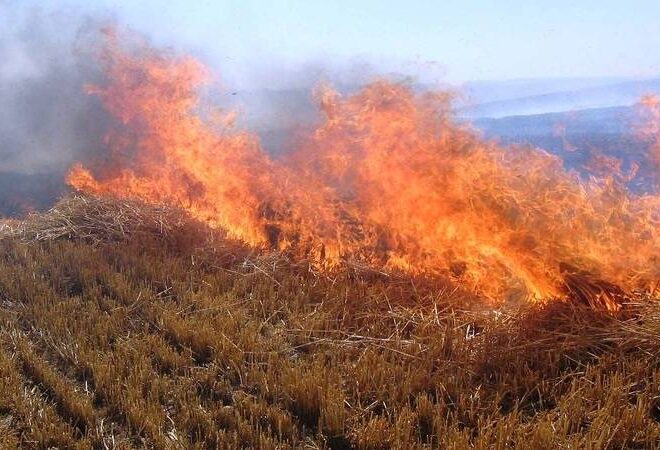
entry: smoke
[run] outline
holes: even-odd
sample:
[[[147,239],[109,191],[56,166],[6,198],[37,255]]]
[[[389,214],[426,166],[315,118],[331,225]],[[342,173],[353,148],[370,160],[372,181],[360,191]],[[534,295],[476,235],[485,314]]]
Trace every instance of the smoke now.
[[[74,6],[19,5],[0,1],[0,150],[0,174],[64,174],[73,162],[97,160],[103,149],[103,137],[109,128],[110,119],[97,98],[86,94],[83,87],[88,84],[103,84],[96,49],[100,45],[99,30],[106,23],[130,21],[127,13],[116,5],[109,9]],[[312,90],[321,82],[327,82],[341,92],[350,92],[381,74],[388,73],[387,78],[399,80],[405,79],[393,64],[387,69],[370,61],[367,56],[343,60],[326,55],[305,61],[291,61],[277,56],[229,61],[222,56],[220,50],[190,42],[182,32],[164,33],[151,30],[148,38],[171,48],[185,47],[185,51],[209,64],[214,75],[214,81],[205,94],[213,103],[238,112],[238,126],[258,132],[267,150],[277,153],[286,145],[286,138],[295,126],[309,124],[318,119],[318,110],[312,99]]]
[[[0,4],[0,59],[3,63],[0,67],[0,172],[16,174],[54,173],[65,171],[74,160],[87,159],[91,155],[100,153],[103,133],[109,119],[97,99],[83,92],[84,84],[98,80],[100,76],[96,65],[89,56],[93,46],[96,23],[90,19],[67,11],[47,13],[37,9],[19,9]]]

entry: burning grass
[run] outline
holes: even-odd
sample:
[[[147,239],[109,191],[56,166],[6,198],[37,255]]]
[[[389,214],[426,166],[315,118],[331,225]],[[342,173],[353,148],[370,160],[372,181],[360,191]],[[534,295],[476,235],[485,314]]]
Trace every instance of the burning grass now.
[[[387,271],[364,261],[345,259],[328,267],[318,258],[307,259],[306,248],[291,247],[286,251],[268,250],[264,247],[256,250],[239,241],[231,239],[221,230],[216,230],[193,218],[184,210],[164,204],[150,204],[137,200],[92,196],[78,194],[61,200],[52,209],[45,213],[29,215],[25,220],[7,220],[0,223],[0,237],[14,237],[26,242],[75,239],[93,243],[123,241],[137,237],[157,238],[172,249],[183,250],[190,248],[204,249],[204,253],[221,253],[233,260],[243,259],[243,265],[267,274],[283,265],[294,265],[319,275],[336,276],[345,270],[362,277],[384,277],[392,281],[414,279],[438,287],[446,288],[453,283],[450,277],[440,277],[434,272],[416,277],[394,270]],[[584,304],[596,309],[618,313],[624,305],[635,300],[636,295],[568,264],[562,264],[563,290],[562,299]],[[468,302],[476,296],[461,291],[457,296]],[[460,280],[453,279],[456,294],[461,287]]]
[[[209,78],[207,68],[193,58],[154,48],[135,36],[107,28],[97,59],[105,75],[103,82],[86,88],[117,121],[106,134],[106,151],[96,163],[74,164],[66,179],[79,192],[171,204],[187,211],[191,216],[255,248],[269,247],[308,255],[327,266],[343,266],[347,259],[368,261],[370,266],[403,272],[411,276],[427,274],[456,279],[463,288],[491,300],[531,298],[539,300],[570,295],[615,311],[626,298],[626,292],[649,289],[660,277],[660,196],[655,192],[633,193],[625,186],[637,172],[622,173],[622,165],[605,159],[587,180],[566,169],[559,158],[541,150],[523,146],[503,146],[483,138],[455,118],[448,92],[419,92],[406,85],[379,79],[346,96],[324,85],[315,94],[320,119],[297,137],[279,158],[268,154],[256,133],[235,128],[235,114],[215,108],[201,99],[198,88]],[[642,133],[649,142],[657,137],[657,125]],[[654,126],[658,114],[649,114],[648,121]]]
[[[9,224],[0,238],[0,390],[0,422],[7,445],[118,448],[558,448],[654,448],[660,440],[660,305],[649,295],[630,295],[624,314],[615,314],[577,302],[490,306],[443,281],[387,273],[351,263],[335,271],[318,271],[314,265],[279,253],[260,254],[201,226],[175,210],[115,200],[75,197],[59,203],[52,211]]]

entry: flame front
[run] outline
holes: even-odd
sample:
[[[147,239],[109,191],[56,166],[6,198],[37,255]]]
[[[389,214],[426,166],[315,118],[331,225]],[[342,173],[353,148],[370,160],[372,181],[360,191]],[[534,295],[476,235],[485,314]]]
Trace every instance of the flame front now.
[[[443,93],[415,93],[404,86],[383,81],[373,82],[354,95],[343,97],[328,87],[320,87],[315,95],[324,119],[285,157],[275,160],[263,151],[255,134],[233,130],[230,114],[205,114],[202,119],[197,90],[207,77],[205,69],[196,61],[160,53],[145,46],[129,49],[111,34],[103,54],[108,83],[89,88],[118,121],[108,136],[108,159],[95,171],[76,164],[69,174],[69,183],[80,191],[167,202],[188,210],[190,214],[253,246],[285,249],[310,256],[325,267],[347,258],[363,260],[371,265],[414,273],[430,273],[451,277],[481,296],[496,300],[518,297],[545,299],[563,295],[567,278],[580,272],[628,290],[646,287],[660,279],[660,203],[657,195],[635,195],[627,192],[617,177],[611,174],[582,183],[576,174],[565,170],[560,159],[542,151],[524,147],[503,147],[485,140],[452,118],[450,95]]]

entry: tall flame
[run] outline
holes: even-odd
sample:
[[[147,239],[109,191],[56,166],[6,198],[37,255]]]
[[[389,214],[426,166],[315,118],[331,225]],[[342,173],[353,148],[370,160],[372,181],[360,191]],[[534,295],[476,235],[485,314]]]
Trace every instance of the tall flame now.
[[[641,288],[660,279],[660,202],[657,195],[631,195],[612,174],[582,182],[575,173],[564,170],[561,159],[542,151],[524,147],[504,147],[482,140],[475,132],[453,120],[450,94],[431,92],[417,94],[404,86],[380,80],[345,98],[325,85],[315,93],[324,118],[286,157],[276,161],[263,151],[256,135],[233,129],[230,114],[214,114],[214,121],[200,117],[197,90],[207,77],[205,68],[191,58],[168,55],[143,46],[130,49],[111,34],[102,56],[108,83],[89,88],[119,122],[108,136],[108,161],[95,172],[78,164],[69,173],[68,182],[80,191],[168,202],[186,209],[194,216],[256,247],[270,246],[310,255],[321,264],[332,265],[344,258],[363,259],[374,265],[416,273],[445,274],[481,295],[499,301],[516,295],[540,300],[565,293],[567,280],[581,272],[628,290]]]

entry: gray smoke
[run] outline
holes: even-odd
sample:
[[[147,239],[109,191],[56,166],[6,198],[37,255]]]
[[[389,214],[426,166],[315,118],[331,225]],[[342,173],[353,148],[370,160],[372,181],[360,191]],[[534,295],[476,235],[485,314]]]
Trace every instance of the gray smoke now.
[[[108,120],[98,100],[84,93],[83,86],[99,79],[98,67],[89,57],[95,27],[92,20],[66,13],[46,13],[35,9],[23,10],[0,5],[0,62],[0,172],[29,174],[63,172],[74,160],[87,157],[100,151],[101,138]]]

